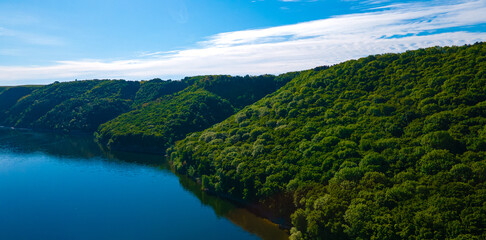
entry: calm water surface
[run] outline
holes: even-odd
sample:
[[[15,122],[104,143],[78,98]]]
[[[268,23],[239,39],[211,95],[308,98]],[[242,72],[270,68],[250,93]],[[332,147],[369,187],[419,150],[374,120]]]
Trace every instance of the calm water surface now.
[[[91,136],[71,136],[4,129],[0,129],[0,239],[285,239],[289,236],[274,224],[228,202],[200,191],[200,187],[188,179],[174,175],[160,156],[126,153],[105,153],[92,140]]]

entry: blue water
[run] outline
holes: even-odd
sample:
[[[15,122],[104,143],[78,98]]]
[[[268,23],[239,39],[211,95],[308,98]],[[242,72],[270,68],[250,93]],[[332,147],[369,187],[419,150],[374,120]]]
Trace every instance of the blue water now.
[[[87,136],[72,136],[15,131],[2,129],[0,133],[0,239],[261,239],[284,239],[287,235],[273,224],[223,200],[200,191],[200,187],[192,181],[174,175],[161,156],[121,153],[105,153]]]

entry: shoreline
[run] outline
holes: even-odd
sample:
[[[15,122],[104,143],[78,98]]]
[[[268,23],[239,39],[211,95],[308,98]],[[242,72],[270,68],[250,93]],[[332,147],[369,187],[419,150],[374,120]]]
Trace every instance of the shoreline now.
[[[128,147],[122,148],[111,149],[95,140],[94,132],[82,131],[67,131],[48,129],[20,128],[4,126],[0,126],[0,129],[7,130],[40,133],[44,133],[68,135],[74,136],[78,135],[82,135],[86,136],[90,135],[93,137],[93,141],[99,146],[101,150],[108,153],[113,152],[140,153],[142,154],[161,155],[167,160],[165,160],[169,165],[173,174],[179,178],[183,177],[192,181],[200,187],[201,187],[201,191],[212,196],[223,199],[256,215],[257,216],[269,221],[278,226],[279,229],[284,230],[288,235],[291,227],[290,220],[275,216],[271,209],[266,207],[261,202],[249,202],[227,195],[217,193],[206,189],[202,189],[200,179],[191,177],[187,175],[176,172],[171,161],[169,161],[163,151],[159,149],[155,151],[152,149],[148,151],[144,149],[137,149]]]

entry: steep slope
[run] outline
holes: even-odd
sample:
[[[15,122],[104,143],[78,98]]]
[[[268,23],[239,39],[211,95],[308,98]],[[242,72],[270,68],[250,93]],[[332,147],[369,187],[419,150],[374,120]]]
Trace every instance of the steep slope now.
[[[346,62],[335,66],[305,71],[279,90],[214,126],[201,132],[191,134],[167,151],[178,172],[201,179],[203,187],[218,194],[253,202],[257,201],[270,208],[275,207],[284,218],[291,218],[293,239],[486,239],[486,70],[486,43],[479,43],[471,46],[455,47],[439,47],[410,51],[400,54],[384,54]]]
[[[95,135],[98,141],[112,149],[119,149],[137,151],[164,152],[168,146],[183,138],[189,133],[200,131],[225,119],[239,109],[262,98],[267,94],[273,92],[290,80],[295,73],[290,73],[276,77],[271,75],[238,77],[234,77],[222,75],[216,76],[201,76],[183,79],[182,82],[188,85],[186,89],[173,95],[161,98],[156,101],[145,104],[132,111],[122,115],[100,126]]]
[[[151,102],[141,109],[135,110],[124,114],[111,121],[100,126],[100,130],[95,135],[98,141],[111,149],[120,149],[134,151],[162,152],[173,140],[184,138],[187,133],[203,129],[208,127],[222,120],[233,113],[233,108],[229,102],[216,95],[204,90],[198,90],[196,91],[186,91],[157,101]]]

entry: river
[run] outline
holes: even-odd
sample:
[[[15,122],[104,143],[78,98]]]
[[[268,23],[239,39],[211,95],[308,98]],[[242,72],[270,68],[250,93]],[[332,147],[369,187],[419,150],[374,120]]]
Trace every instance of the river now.
[[[288,235],[271,222],[225,200],[201,191],[199,186],[189,179],[174,174],[162,156],[121,152],[106,152],[99,148],[88,135],[68,135],[16,130],[0,128],[0,239],[236,239],[287,239]]]

